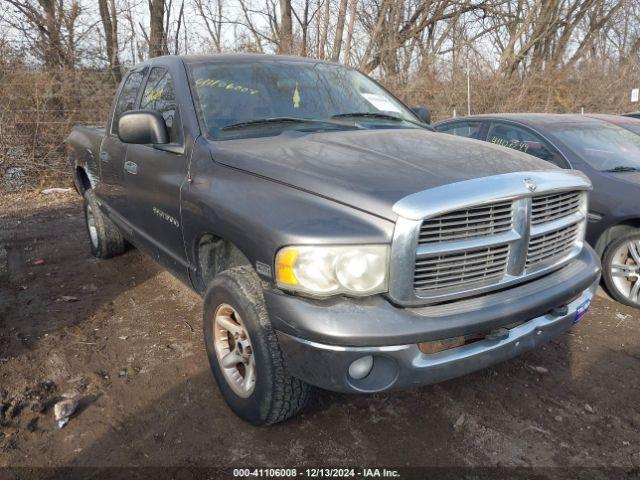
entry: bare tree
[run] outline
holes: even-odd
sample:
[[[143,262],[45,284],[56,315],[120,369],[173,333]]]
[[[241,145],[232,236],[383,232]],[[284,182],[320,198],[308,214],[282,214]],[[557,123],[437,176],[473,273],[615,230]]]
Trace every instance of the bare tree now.
[[[212,42],[216,52],[222,52],[222,37],[223,15],[223,4],[222,0],[216,0],[212,1],[206,0],[195,0],[195,6],[196,12],[202,20]]]
[[[59,68],[74,68],[76,61],[77,40],[75,28],[81,9],[77,0],[40,0],[36,2],[28,0],[7,0],[15,9],[15,15],[7,20],[11,26],[23,34],[24,38],[31,43],[33,50],[42,60],[45,66],[50,69]]]
[[[504,9],[494,17],[494,23],[502,20],[504,28],[497,30],[494,35],[500,50],[500,60],[501,68],[508,76],[518,72],[552,70],[561,67],[572,67],[594,46],[597,39],[597,32],[602,29],[622,6],[625,1],[611,2],[604,0],[548,0],[544,2],[517,1],[504,3]]]
[[[327,51],[328,35],[330,20],[330,0],[324,0],[324,12],[322,18],[322,22],[320,38],[317,48],[318,56],[320,59],[324,59]]]
[[[149,48],[149,57],[155,57],[163,55],[167,53],[167,46],[166,35],[164,25],[166,4],[165,6],[165,0],[148,0],[149,12],[149,31],[150,31],[148,40]]]
[[[365,51],[360,60],[360,68],[367,73],[381,67],[385,73],[395,75],[400,71],[398,55],[414,41],[414,48],[418,46],[416,41],[425,42],[429,45],[434,45],[444,25],[461,16],[476,11],[484,11],[491,2],[487,0],[417,0],[411,1],[371,0],[369,4],[369,9],[363,13],[363,26],[367,34],[368,42]]]
[[[292,12],[291,0],[280,0],[280,23],[278,31],[278,52],[282,54],[290,54],[293,50],[293,35]]]
[[[345,48],[345,59],[344,63],[348,65],[351,64],[352,52],[352,44],[355,24],[356,16],[357,12],[358,0],[351,0],[349,15],[349,22],[347,30],[347,34]]]
[[[264,0],[264,7],[258,10],[254,8],[251,0],[236,0],[239,4],[242,15],[235,19],[226,19],[225,23],[231,24],[239,28],[245,29],[248,34],[253,40],[247,43],[244,35],[238,37],[243,39],[243,43],[236,46],[244,50],[262,52],[267,48],[273,48],[280,53],[280,38],[281,30],[278,12],[277,11],[277,0]]]
[[[310,0],[304,0],[302,11],[302,18],[298,15],[295,9],[292,9],[292,12],[300,26],[301,34],[301,45],[299,51],[301,56],[307,56],[309,51],[315,51],[310,44],[309,30],[316,15],[320,9],[320,5],[318,1],[315,2],[316,8],[312,9]]]
[[[182,0],[180,9],[178,14],[176,30],[175,29],[174,48],[174,54],[177,55],[180,53],[179,47],[179,43],[180,33],[181,28],[185,28],[184,29],[186,34],[186,24],[184,20],[184,0]],[[186,47],[186,40],[185,42],[185,49]],[[184,27],[183,26],[184,23]]]
[[[301,47],[300,56],[307,56],[308,30],[310,22],[310,4],[309,0],[305,0],[303,8],[303,16],[301,20],[296,14],[296,17],[300,25],[302,32]]]
[[[336,28],[335,33],[334,40],[331,57],[331,60],[336,62],[339,60],[341,51],[343,32],[344,30],[346,13],[348,0],[340,0],[340,4],[339,8]]]
[[[115,4],[115,0],[98,0],[99,9],[103,30],[105,35],[106,51],[112,77],[115,83],[120,83],[122,76],[119,57],[118,24],[118,19]]]

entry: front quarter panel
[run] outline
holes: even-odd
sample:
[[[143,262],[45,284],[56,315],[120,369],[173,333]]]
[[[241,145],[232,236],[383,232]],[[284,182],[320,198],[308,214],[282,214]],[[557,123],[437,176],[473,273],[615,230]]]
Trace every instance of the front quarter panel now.
[[[197,265],[197,249],[200,238],[207,233],[233,243],[249,260],[254,267],[258,261],[272,268],[275,254],[282,246],[297,244],[376,244],[391,243],[394,223],[387,220],[336,202],[324,197],[233,168],[216,163],[205,144],[198,142],[191,161],[191,184],[183,191],[182,212],[185,241],[190,264]],[[264,280],[273,281],[269,275],[262,275]]]

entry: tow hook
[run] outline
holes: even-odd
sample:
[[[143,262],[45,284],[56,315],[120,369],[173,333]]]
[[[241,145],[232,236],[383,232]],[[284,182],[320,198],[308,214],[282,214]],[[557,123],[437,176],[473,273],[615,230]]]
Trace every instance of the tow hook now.
[[[569,310],[567,305],[562,305],[564,306],[557,307],[551,310],[550,313],[552,316],[557,317],[565,316],[568,314]]]

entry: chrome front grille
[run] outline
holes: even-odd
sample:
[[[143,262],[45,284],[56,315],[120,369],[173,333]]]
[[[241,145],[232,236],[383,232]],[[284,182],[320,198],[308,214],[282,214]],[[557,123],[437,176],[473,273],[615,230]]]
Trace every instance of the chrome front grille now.
[[[409,306],[430,304],[482,293],[515,284],[551,271],[562,266],[581,251],[585,232],[587,207],[587,191],[592,187],[589,181],[581,172],[556,170],[550,171],[514,173],[465,181],[416,193],[396,203],[393,210],[398,214],[391,252],[390,295],[397,303]]]
[[[485,284],[493,281],[498,277],[503,276],[506,271],[509,248],[509,244],[434,256],[418,259],[415,266],[414,279],[414,289],[421,291],[438,290],[456,288],[470,284]]]
[[[562,192],[553,194],[534,197],[532,200],[531,222],[533,225],[547,222],[570,215],[578,211],[580,206],[581,196],[581,192]]]
[[[522,275],[560,261],[572,252],[580,232],[580,220],[585,218],[578,212],[584,196],[584,192],[565,192],[558,194],[534,196],[454,211],[423,221],[418,239],[418,252],[414,269],[413,287],[418,296],[434,292],[440,295],[454,291],[480,287],[501,281],[507,274]],[[509,252],[512,243],[514,252],[526,248],[526,255],[516,254],[510,259]],[[516,218],[515,211],[521,211],[520,223]],[[452,229],[452,222],[457,227],[456,233],[449,233]],[[528,244],[523,246],[523,239],[530,237]],[[490,246],[477,248],[488,241]]]
[[[437,243],[447,241],[451,241],[473,237],[493,235],[510,230],[512,226],[512,202],[509,201],[457,211],[436,217],[424,220],[421,227],[418,244]]]
[[[566,227],[551,231],[531,238],[528,247],[526,263],[526,270],[542,265],[551,264],[570,254],[576,242],[580,228],[579,224],[574,224]]]

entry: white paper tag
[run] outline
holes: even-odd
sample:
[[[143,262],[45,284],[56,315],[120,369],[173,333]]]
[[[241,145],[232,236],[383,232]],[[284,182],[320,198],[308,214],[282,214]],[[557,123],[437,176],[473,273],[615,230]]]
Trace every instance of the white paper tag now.
[[[399,113],[400,111],[394,104],[384,97],[379,95],[366,93],[361,93],[362,96],[371,104],[376,108],[381,111],[394,112]]]

